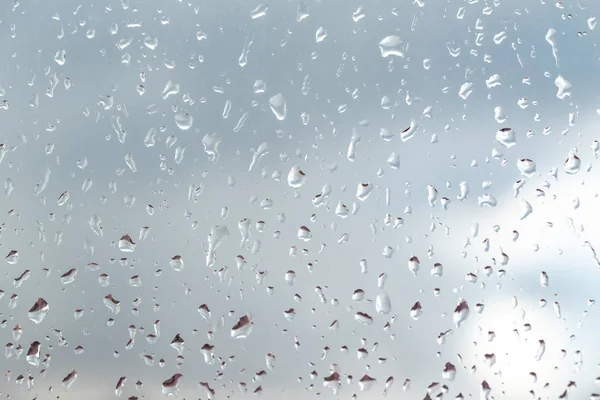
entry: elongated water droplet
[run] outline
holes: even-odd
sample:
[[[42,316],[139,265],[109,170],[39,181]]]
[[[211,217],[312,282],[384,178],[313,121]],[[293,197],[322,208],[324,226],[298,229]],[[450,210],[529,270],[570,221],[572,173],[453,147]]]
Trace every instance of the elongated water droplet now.
[[[455,308],[453,316],[453,320],[454,324],[458,327],[462,326],[468,317],[469,313],[469,308],[467,303],[465,300],[461,300],[457,307]]]
[[[391,312],[391,300],[387,292],[382,292],[377,295],[375,303],[376,308],[376,312],[379,314],[387,314]]]

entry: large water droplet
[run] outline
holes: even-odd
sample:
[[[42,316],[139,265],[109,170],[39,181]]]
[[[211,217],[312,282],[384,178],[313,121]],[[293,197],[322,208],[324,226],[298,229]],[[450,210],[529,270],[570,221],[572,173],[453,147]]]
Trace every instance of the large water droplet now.
[[[577,173],[580,169],[581,165],[581,161],[579,157],[572,152],[570,152],[564,164],[564,171],[568,174],[572,175]]]
[[[394,56],[403,57],[405,56],[406,45],[399,37],[394,35],[391,35],[386,37],[380,41],[379,46],[381,52],[381,56],[384,57]]]
[[[502,128],[496,132],[496,137],[495,135],[496,140],[506,148],[510,148],[516,145],[516,136],[515,131],[511,128]]]
[[[243,339],[248,337],[251,333],[253,329],[254,324],[251,320],[250,316],[247,314],[240,318],[236,324],[232,327],[231,332],[231,337],[235,339]]]
[[[63,386],[65,390],[67,390],[73,385],[76,380],[78,376],[74,368],[70,373],[65,376],[62,381],[62,386]]]
[[[469,313],[469,308],[467,303],[465,300],[461,300],[457,307],[455,308],[453,316],[453,321],[456,326],[459,327],[465,322],[468,317]]]
[[[17,263],[19,259],[19,252],[16,250],[10,250],[5,259],[7,263],[13,265]]]
[[[162,383],[162,394],[166,396],[177,396],[179,389],[179,385],[182,379],[180,379],[184,376],[180,373],[176,373],[170,378],[166,380]]]
[[[38,299],[28,312],[28,316],[30,320],[39,325],[45,318],[49,311],[49,305],[44,298],[38,298]]]
[[[299,166],[295,166],[290,169],[287,179],[288,184],[291,188],[298,189],[306,183],[307,179],[305,173],[301,170]]]
[[[193,116],[185,112],[181,112],[175,115],[175,121],[177,126],[182,130],[187,130],[191,128],[193,124]]]
[[[280,121],[285,119],[287,114],[287,104],[283,94],[280,93],[273,96],[269,99],[269,105],[273,113],[276,117]]]
[[[382,292],[377,295],[375,305],[377,314],[387,314],[392,311],[391,310],[392,306],[391,305],[391,300],[387,292]]]
[[[520,173],[524,176],[529,177],[533,176],[536,172],[536,163],[530,159],[519,159],[517,162],[517,167]]]
[[[410,315],[414,320],[418,320],[422,314],[422,307],[420,303],[421,302],[416,302],[412,307],[410,311]]]
[[[452,381],[455,379],[456,373],[456,367],[452,364],[448,362],[449,363],[446,363],[442,372],[442,377],[447,380]]]
[[[136,245],[128,234],[127,234],[123,236],[122,236],[118,243],[118,248],[123,252],[134,252],[135,250]]]

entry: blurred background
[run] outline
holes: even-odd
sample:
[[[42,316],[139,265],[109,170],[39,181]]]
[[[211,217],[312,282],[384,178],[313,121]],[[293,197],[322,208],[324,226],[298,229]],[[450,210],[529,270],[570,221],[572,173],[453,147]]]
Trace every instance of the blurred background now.
[[[21,0],[0,4],[0,164],[1,194],[0,247],[4,258],[0,280],[0,342],[5,345],[0,393],[6,399],[204,398],[289,398],[500,399],[598,398],[600,380],[597,309],[600,245],[598,185],[598,55],[596,23],[600,5],[593,1],[358,1],[350,0],[258,1],[102,1],[89,3]]]

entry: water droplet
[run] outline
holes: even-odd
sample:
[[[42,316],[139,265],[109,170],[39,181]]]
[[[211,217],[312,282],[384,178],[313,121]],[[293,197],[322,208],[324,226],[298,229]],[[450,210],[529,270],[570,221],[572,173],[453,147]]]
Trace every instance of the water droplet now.
[[[394,152],[388,157],[387,161],[389,165],[392,169],[399,169],[400,167],[400,155]]]
[[[180,271],[182,270],[184,266],[184,262],[182,257],[179,255],[175,255],[177,256],[172,257],[170,261],[170,266],[176,271]]]
[[[118,248],[123,252],[134,252],[135,250],[136,245],[128,234],[124,234],[126,235],[122,236],[118,243]]]
[[[298,238],[299,239],[303,241],[310,241],[312,237],[312,235],[309,229],[305,226],[301,226],[299,229],[297,234]]]
[[[440,263],[435,263],[432,268],[431,271],[431,276],[434,277],[442,277],[443,273],[443,265]]]
[[[212,267],[216,262],[216,250],[225,238],[225,237],[229,236],[229,231],[226,226],[218,225],[214,225],[211,230],[208,236],[208,248],[206,254],[206,263],[207,267]]]
[[[497,201],[495,197],[493,195],[489,194],[484,194],[478,197],[478,203],[480,207],[486,206],[489,207],[496,207],[497,205]]]
[[[420,262],[418,258],[419,257],[413,256],[408,260],[408,267],[409,269],[413,274],[415,276],[417,275],[420,269]]]
[[[265,16],[268,10],[268,6],[266,3],[262,3],[255,7],[250,13],[251,19],[257,19],[262,17]]]
[[[421,302],[416,302],[412,307],[410,311],[410,315],[414,320],[418,320],[422,314],[422,307],[420,303]]]
[[[178,333],[173,339],[170,344],[170,346],[176,350],[181,355],[183,354],[185,342],[183,338],[181,337],[179,333]]]
[[[216,162],[218,159],[220,154],[218,148],[222,140],[222,138],[215,133],[209,133],[204,136],[202,140],[202,144],[204,148],[204,151],[208,154],[210,162]]]
[[[387,314],[391,312],[391,300],[387,292],[382,292],[377,295],[375,303],[376,311],[379,314]]]
[[[175,122],[179,129],[183,130],[187,130],[191,128],[193,124],[193,117],[189,114],[185,112],[181,112],[175,115]]]
[[[57,201],[57,205],[59,206],[63,206],[64,205],[69,201],[70,197],[70,196],[69,192],[65,191],[59,197]]]
[[[77,373],[74,368],[70,373],[65,376],[62,381],[62,385],[66,391],[67,390],[74,384],[74,383],[78,377]]]
[[[30,320],[39,325],[45,318],[49,311],[49,304],[43,298],[39,298],[30,309],[28,313],[28,316]]]
[[[377,380],[365,374],[359,381],[359,385],[360,391],[367,391],[377,383]]]
[[[401,57],[405,56],[406,45],[399,37],[394,35],[391,35],[386,37],[379,42],[379,46],[382,57],[396,56]]]
[[[19,252],[16,250],[11,250],[7,255],[5,258],[6,262],[9,264],[13,265],[17,263],[19,259]]]
[[[533,212],[533,208],[531,204],[525,200],[523,199],[520,200],[522,210],[520,219],[522,220],[526,218]]]
[[[162,383],[162,394],[166,396],[177,396],[179,389],[179,385],[182,380],[183,375],[180,373],[176,373],[170,378],[166,380]]]
[[[352,296],[352,300],[358,302],[362,301],[363,300],[365,296],[365,292],[361,289],[357,289],[353,292]]]
[[[467,82],[463,84],[462,85],[459,90],[459,95],[462,99],[466,100],[472,92],[473,84],[472,82]]]
[[[248,337],[251,333],[253,329],[254,324],[251,320],[250,316],[247,314],[240,318],[236,324],[232,327],[231,332],[231,337],[235,339],[243,339]]]
[[[146,36],[144,39],[144,44],[147,48],[151,50],[155,50],[158,45],[158,38],[151,36]]]
[[[77,274],[77,270],[74,268],[71,269],[62,275],[61,275],[60,279],[62,284],[68,284],[73,282],[74,281]]]
[[[299,166],[295,166],[290,169],[287,179],[288,184],[291,188],[298,189],[306,183],[307,179],[305,173],[301,170]]]
[[[577,173],[580,169],[581,165],[581,161],[579,157],[572,152],[569,152],[569,154],[564,164],[564,171],[568,174],[572,175]]]
[[[119,397],[122,395],[123,389],[125,385],[127,378],[124,376],[123,376],[118,379],[115,389],[115,394],[118,398]]]
[[[465,300],[461,300],[457,307],[455,308],[453,316],[453,320],[454,324],[458,327],[462,326],[468,317],[469,313],[469,308],[467,303]]]
[[[554,82],[557,87],[557,92],[556,96],[560,99],[564,99],[571,96],[572,85],[570,82],[560,75],[558,75]]]
[[[103,298],[103,302],[108,309],[116,315],[120,312],[120,301],[116,300],[111,294],[108,295]]]
[[[369,314],[362,312],[357,312],[354,317],[355,320],[365,325],[370,325],[373,323],[373,319]]]
[[[540,274],[540,283],[542,287],[548,287],[549,283],[549,278],[546,272],[544,271],[543,270]]]
[[[326,38],[328,33],[327,30],[324,29],[324,27],[320,27],[316,32],[315,37],[315,39],[317,43],[321,42]]]
[[[413,120],[411,120],[409,127],[405,128],[401,133],[401,142],[405,142],[413,138],[414,137],[416,132],[417,126],[416,122]]]
[[[364,8],[361,6],[360,6],[353,12],[352,17],[352,18],[354,22],[358,22],[359,21],[365,17]]]
[[[536,351],[535,358],[536,361],[540,361],[542,358],[544,354],[546,349],[546,345],[544,340],[539,340],[538,342],[538,346]]]
[[[496,140],[506,148],[510,148],[516,145],[516,135],[513,129],[511,128],[502,128],[496,132],[496,137],[495,135]]]
[[[370,183],[359,183],[357,187],[356,197],[361,201],[365,201],[369,196],[373,190],[374,186]]]
[[[536,163],[530,159],[519,159],[517,162],[517,167],[520,173],[524,176],[529,177],[533,176],[536,172]]]
[[[35,341],[30,344],[30,346],[26,356],[26,360],[30,365],[39,366],[40,359],[40,355],[41,343],[37,341]]]
[[[443,371],[442,372],[442,377],[447,380],[452,381],[455,379],[456,373],[456,367],[452,364],[448,362],[447,362],[444,367]]]
[[[66,62],[66,50],[62,49],[61,50],[57,50],[54,57],[55,62],[60,66],[63,66]]]
[[[268,353],[266,356],[266,365],[268,369],[272,371],[273,370],[275,369],[276,362],[276,358],[274,354],[272,353]]]
[[[253,92],[256,94],[260,94],[265,92],[266,90],[266,82],[265,82],[262,80],[256,80],[253,86]]]
[[[273,113],[276,117],[280,121],[285,119],[287,114],[287,104],[283,94],[280,93],[273,96],[269,99],[269,105]]]

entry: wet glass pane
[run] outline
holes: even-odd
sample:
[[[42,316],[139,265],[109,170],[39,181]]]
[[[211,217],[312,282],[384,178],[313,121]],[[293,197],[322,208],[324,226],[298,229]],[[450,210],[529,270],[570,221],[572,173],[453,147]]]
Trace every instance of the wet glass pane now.
[[[94,2],[11,0],[0,3],[0,250],[3,256],[0,283],[1,399],[239,399],[260,396],[264,399],[512,399],[600,399],[600,350],[597,334],[600,324],[594,305],[600,281],[599,146],[599,58],[597,21],[600,5],[597,1],[433,0],[359,2],[354,0],[249,1],[101,0]]]

